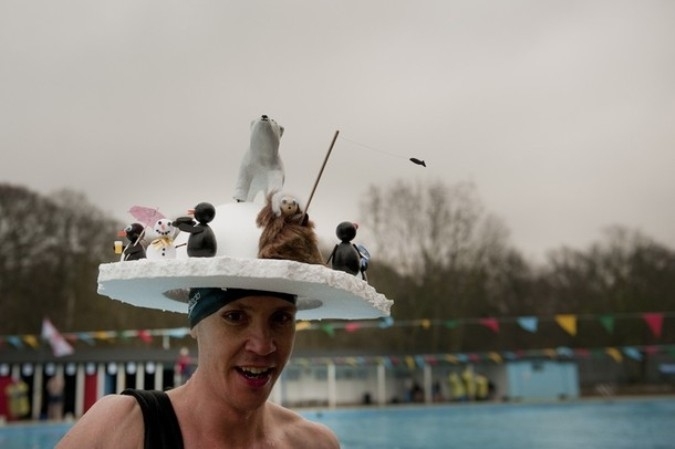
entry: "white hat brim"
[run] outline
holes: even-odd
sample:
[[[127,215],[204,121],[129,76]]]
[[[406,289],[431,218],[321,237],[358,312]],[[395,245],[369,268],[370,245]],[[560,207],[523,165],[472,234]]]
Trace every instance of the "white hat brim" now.
[[[334,319],[368,319],[389,316],[392,302],[366,282],[355,276],[323,266],[283,260],[247,259],[219,256],[211,258],[195,258],[164,260],[143,260],[101,264],[99,268],[98,293],[137,306],[174,312],[187,313],[187,289],[195,287],[212,287],[250,289],[293,294],[297,295],[298,319],[305,320]]]

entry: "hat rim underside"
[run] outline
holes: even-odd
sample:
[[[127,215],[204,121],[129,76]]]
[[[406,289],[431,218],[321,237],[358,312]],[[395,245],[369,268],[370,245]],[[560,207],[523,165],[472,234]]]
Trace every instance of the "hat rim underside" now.
[[[248,289],[292,294],[297,295],[298,320],[347,319],[373,319],[389,316],[393,301],[378,292],[360,277],[324,266],[284,260],[238,258],[227,256],[162,260],[143,259],[134,261],[104,263],[99,266],[98,293],[135,306],[187,314],[187,293],[189,288],[206,287]]]

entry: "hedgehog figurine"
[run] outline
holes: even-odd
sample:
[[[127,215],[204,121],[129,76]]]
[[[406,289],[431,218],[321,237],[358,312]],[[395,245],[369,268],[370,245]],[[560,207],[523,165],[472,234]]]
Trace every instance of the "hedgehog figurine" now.
[[[257,216],[256,223],[262,230],[259,242],[259,258],[270,259],[284,259],[313,264],[324,264],[323,259],[318,249],[318,240],[314,230],[314,224],[303,211],[298,199],[291,195],[278,191],[273,191],[267,195],[266,203]]]

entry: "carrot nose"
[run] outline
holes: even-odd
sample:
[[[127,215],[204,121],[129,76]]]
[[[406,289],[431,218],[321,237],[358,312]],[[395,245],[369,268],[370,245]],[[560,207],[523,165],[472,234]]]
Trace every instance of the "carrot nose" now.
[[[126,236],[126,232],[123,230],[119,230],[117,234],[118,237],[124,237]]]

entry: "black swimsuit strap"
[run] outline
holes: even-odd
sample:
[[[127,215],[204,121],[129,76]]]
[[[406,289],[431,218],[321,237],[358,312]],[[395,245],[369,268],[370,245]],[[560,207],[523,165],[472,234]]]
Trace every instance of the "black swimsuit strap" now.
[[[154,391],[131,389],[125,389],[121,394],[132,396],[136,399],[140,406],[143,414],[145,428],[144,437],[144,449],[184,449],[182,435],[177,417],[167,394],[162,391]]]

